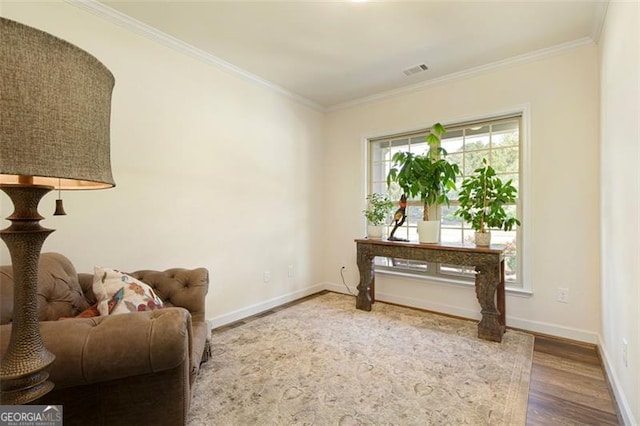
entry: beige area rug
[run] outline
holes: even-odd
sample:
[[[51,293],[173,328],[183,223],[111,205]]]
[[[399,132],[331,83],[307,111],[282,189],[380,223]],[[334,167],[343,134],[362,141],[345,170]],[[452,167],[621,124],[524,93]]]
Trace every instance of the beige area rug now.
[[[202,367],[195,386],[188,425],[445,425],[525,425],[534,337],[529,334],[508,330],[501,343],[478,340],[476,322],[460,320],[377,302],[371,312],[356,310],[354,297],[328,293],[226,331],[214,334],[212,344],[213,357]]]

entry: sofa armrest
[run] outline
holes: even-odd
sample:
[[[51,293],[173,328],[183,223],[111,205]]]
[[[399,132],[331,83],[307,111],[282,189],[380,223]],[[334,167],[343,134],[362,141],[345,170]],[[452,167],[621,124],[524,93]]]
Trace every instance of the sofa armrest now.
[[[44,345],[57,357],[48,369],[51,379],[58,389],[74,386],[113,380],[125,377],[157,372],[173,368],[190,361],[191,317],[186,310],[178,307],[151,311],[100,317],[41,322],[40,327]],[[6,350],[4,335],[10,333],[3,333],[2,351]]]

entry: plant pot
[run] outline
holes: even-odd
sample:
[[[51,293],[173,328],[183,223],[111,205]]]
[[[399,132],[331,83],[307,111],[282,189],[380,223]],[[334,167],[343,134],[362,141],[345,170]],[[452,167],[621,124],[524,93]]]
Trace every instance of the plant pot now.
[[[488,231],[483,233],[481,232],[476,232],[475,235],[475,242],[476,246],[488,247],[490,245],[491,239],[491,233],[492,232]]]
[[[367,227],[367,238],[374,239],[381,239],[383,234],[384,229],[384,225],[373,225],[369,224]]]
[[[418,221],[418,234],[420,243],[434,244],[439,242],[440,230],[440,221],[436,220],[431,221]]]

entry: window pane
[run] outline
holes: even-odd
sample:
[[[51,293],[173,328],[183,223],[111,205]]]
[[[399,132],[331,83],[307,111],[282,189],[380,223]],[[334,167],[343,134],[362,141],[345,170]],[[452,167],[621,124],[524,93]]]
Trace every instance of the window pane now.
[[[489,151],[485,150],[486,151],[475,151],[469,152],[465,154],[465,161],[464,168],[463,172],[465,176],[472,175],[474,171],[482,166],[482,159],[486,158],[488,160],[489,155]]]
[[[503,182],[507,182],[507,181],[511,180],[511,184],[517,189],[519,190],[519,175],[516,173],[510,173],[506,174],[501,174],[500,177]]]
[[[519,145],[519,125],[518,121],[509,121],[509,122],[497,124],[492,126],[492,143],[494,147],[511,146]]]
[[[465,229],[463,232],[463,243],[465,244],[474,245],[475,243],[475,231],[472,229]]]
[[[410,225],[417,226],[417,222],[423,219],[423,213],[424,211],[423,206],[408,206],[406,210],[407,217],[407,221],[408,225]]]
[[[441,227],[441,241],[444,243],[462,243],[463,233],[462,228],[449,228]]]
[[[487,149],[489,148],[490,144],[489,126],[483,126],[478,128],[474,127],[465,130],[465,145],[464,149],[468,151],[470,150]]]
[[[377,162],[390,159],[386,157],[388,157],[390,151],[389,148],[389,141],[382,141],[373,143],[372,150],[372,161]]]
[[[508,148],[494,149],[491,154],[491,166],[495,169],[497,173],[513,172],[517,172],[519,168],[519,147]]]
[[[407,236],[406,238],[410,241],[416,242],[418,239],[417,227],[409,227],[407,230]]]
[[[475,272],[474,274],[475,268],[472,266],[463,266],[444,264],[440,264],[440,272],[444,274],[457,275],[463,275],[470,278],[475,278]]]
[[[388,266],[392,266],[389,258],[383,257],[378,256],[374,258],[374,265],[377,266],[384,266],[384,267]]]
[[[517,276],[517,238],[516,240],[517,235],[515,231],[507,233],[510,237],[501,238],[505,245],[505,281],[516,281],[518,277]]]
[[[391,261],[392,266],[405,270],[416,271],[416,272],[425,273],[429,270],[429,266],[427,263],[410,260],[396,258],[392,258]]]
[[[405,138],[401,139],[394,139],[389,142],[392,149],[405,150],[409,142],[409,139]]]
[[[492,131],[495,133],[503,133],[518,132],[519,128],[519,120],[515,119],[511,119],[510,121],[506,121],[501,123],[497,123],[492,125]]]
[[[507,214],[511,216],[516,217],[517,209],[516,205],[505,205],[504,208]],[[515,232],[513,231],[507,231],[510,232]]]
[[[459,217],[454,215],[455,210],[456,212],[457,207],[451,206],[447,207],[445,206],[441,208],[441,225],[447,227],[457,227],[462,228],[462,221]]]
[[[517,260],[516,256],[505,256],[505,281],[510,282],[515,282],[517,279],[517,274],[516,270],[517,264]]]
[[[455,154],[450,154],[446,156],[447,161],[448,161],[453,164],[457,164],[462,170],[463,157],[463,153],[453,153]]]
[[[441,143],[441,147],[446,150],[447,153],[450,154],[463,151],[463,144],[462,131],[458,131],[460,132],[455,132],[460,134],[458,137],[452,138],[448,133],[446,139],[442,139]]]
[[[372,166],[371,174],[372,173],[371,177],[373,181],[386,181],[386,177],[388,173],[388,168],[387,170],[388,163],[384,162],[380,162],[382,163],[374,163]]]
[[[424,140],[424,138],[420,138],[420,140],[415,142],[410,147],[409,151],[417,155],[423,155],[428,151],[429,147],[429,146]]]
[[[491,244],[500,244],[506,246],[510,244],[515,243],[516,237],[516,230],[508,231],[501,231],[493,229],[491,232],[492,233],[491,240]]]
[[[373,182],[372,185],[371,193],[378,193],[380,194],[385,193],[387,186],[386,187],[386,182]]]
[[[407,151],[408,141],[408,139],[402,139],[398,140],[394,140],[390,142],[390,158],[391,156],[392,158],[395,153],[400,152]]]
[[[500,134],[494,135],[492,140],[494,148],[499,148],[509,146],[514,146],[518,145],[519,140],[518,139],[518,133],[511,133],[507,134]]]

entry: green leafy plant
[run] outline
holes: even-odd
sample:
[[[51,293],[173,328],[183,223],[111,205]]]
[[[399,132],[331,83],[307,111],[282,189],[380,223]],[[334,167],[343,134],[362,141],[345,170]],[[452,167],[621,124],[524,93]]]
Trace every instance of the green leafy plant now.
[[[468,177],[462,182],[458,200],[460,205],[454,214],[471,224],[472,228],[477,232],[486,233],[488,228],[499,229],[510,231],[516,225],[520,225],[520,221],[511,215],[504,209],[504,205],[513,204],[516,200],[517,190],[512,184],[512,179],[504,182],[497,176],[495,171],[484,158],[482,166],[474,170],[474,174]]]
[[[455,180],[460,173],[458,165],[449,163],[445,158],[448,152],[440,146],[441,137],[446,133],[446,129],[439,123],[435,123],[426,138],[429,148],[427,152],[421,155],[408,152],[398,152],[392,156],[393,166],[390,170],[387,177],[387,184],[397,183],[406,195],[413,198],[417,197],[424,203],[423,220],[429,221],[429,205],[444,204],[449,205],[448,191],[456,189]]]
[[[363,214],[371,225],[382,225],[394,206],[393,202],[386,195],[375,193],[373,193],[366,197],[369,203],[369,207],[367,210],[363,210]]]

